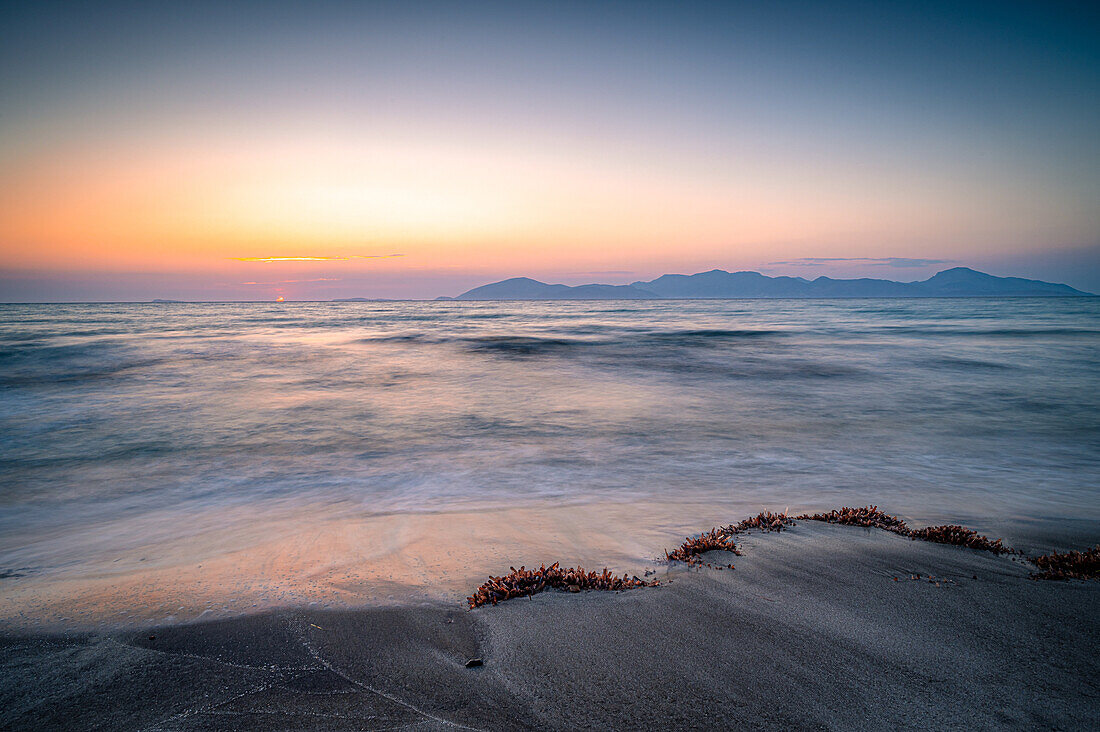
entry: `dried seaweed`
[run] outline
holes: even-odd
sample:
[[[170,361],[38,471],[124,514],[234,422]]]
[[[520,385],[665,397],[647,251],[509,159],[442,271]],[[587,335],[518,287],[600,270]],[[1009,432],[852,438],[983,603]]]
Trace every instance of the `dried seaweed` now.
[[[1100,544],[1092,548],[1081,551],[1071,551],[1063,553],[1055,552],[1030,559],[1042,571],[1032,575],[1032,579],[1050,579],[1054,580],[1069,579],[1100,579]]]
[[[726,527],[722,530],[728,534],[732,534],[753,529],[778,532],[783,530],[787,526],[791,526],[795,524],[786,512],[780,513],[773,513],[769,511],[764,511],[753,517],[747,518],[736,524]]]
[[[508,575],[497,577],[490,576],[487,582],[481,585],[467,600],[471,609],[490,603],[494,605],[501,601],[519,597],[530,596],[550,588],[576,592],[583,590],[613,591],[657,585],[657,581],[647,582],[636,577],[614,576],[605,568],[601,574],[594,571],[587,572],[582,568],[561,568],[557,562],[549,567],[541,566],[536,570],[510,567],[511,571]]]
[[[732,565],[717,566],[703,560],[701,555],[710,551],[725,551],[741,556],[733,538],[737,533],[753,529],[778,532],[800,520],[811,520],[829,523],[877,528],[914,539],[966,547],[1000,554],[1017,552],[968,528],[956,525],[944,525],[912,530],[900,519],[880,511],[876,505],[857,508],[845,507],[825,513],[805,514],[792,518],[786,513],[764,512],[721,529],[715,528],[694,538],[688,537],[674,552],[665,551],[666,560],[683,562],[696,567],[706,566],[721,569]],[[550,588],[575,592],[586,590],[613,591],[659,585],[659,581],[649,581],[625,575],[617,578],[606,569],[601,573],[587,572],[582,568],[563,569],[556,563],[534,570],[512,568],[508,575],[489,578],[468,600],[471,609],[518,597],[530,596]],[[1036,579],[1100,579],[1100,545],[1082,552],[1053,553],[1030,559],[1042,571],[1031,576]],[[928,577],[928,582],[949,582]],[[922,579],[920,574],[911,579]]]
[[[909,535],[913,539],[917,539],[936,543],[949,544],[987,551],[997,554],[1009,553],[1014,551],[1003,545],[1001,539],[991,540],[971,529],[957,525],[941,525],[911,531]]]
[[[849,525],[878,528],[902,535],[909,535],[910,531],[908,527],[902,520],[880,511],[877,506],[868,506],[859,508],[844,507],[826,513],[806,514],[796,517],[799,520],[810,520]]]
[[[691,564],[707,564],[698,556],[709,551],[726,551],[737,555],[741,555],[732,539],[723,531],[713,528],[709,531],[696,538],[686,538],[682,545],[671,553],[666,550],[665,555],[666,560],[673,561],[679,561]]]

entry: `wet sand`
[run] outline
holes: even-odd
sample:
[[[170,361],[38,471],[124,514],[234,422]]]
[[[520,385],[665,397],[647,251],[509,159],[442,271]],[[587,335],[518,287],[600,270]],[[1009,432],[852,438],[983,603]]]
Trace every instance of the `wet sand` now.
[[[803,522],[781,534],[748,534],[734,571],[673,567],[660,587],[616,593],[546,593],[471,611],[451,603],[341,611],[289,609],[226,620],[97,634],[4,636],[0,682],[0,728],[240,729],[535,728],[693,728],[731,725],[737,728],[1091,728],[1100,714],[1100,582],[1031,582],[1029,566],[1014,558],[910,540],[877,530]],[[484,660],[480,667],[465,667],[472,657]]]
[[[761,506],[738,500],[670,503],[646,500],[633,503],[598,503],[557,506],[539,505],[499,510],[404,514],[364,517],[316,507],[267,516],[263,531],[241,532],[235,516],[192,516],[192,525],[203,528],[187,540],[153,542],[160,530],[141,524],[107,530],[93,524],[80,536],[61,534],[39,540],[65,547],[88,546],[88,559],[73,562],[56,556],[42,569],[17,550],[8,551],[0,575],[0,634],[33,630],[105,632],[129,627],[163,625],[226,618],[289,607],[339,610],[414,604],[464,605],[464,598],[490,574],[504,574],[510,565],[553,563],[641,575],[666,548],[674,548],[684,537],[758,512]],[[910,510],[896,512],[912,526],[961,522],[1033,554],[1100,544],[1100,525],[1093,521],[1001,519]],[[87,544],[89,535],[102,545],[118,539],[114,552],[104,553]],[[792,505],[792,515],[820,507]]]

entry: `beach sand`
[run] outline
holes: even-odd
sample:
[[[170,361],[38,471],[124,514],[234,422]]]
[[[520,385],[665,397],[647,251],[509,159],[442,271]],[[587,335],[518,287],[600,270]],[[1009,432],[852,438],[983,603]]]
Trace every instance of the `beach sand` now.
[[[655,729],[730,726],[740,729],[1024,728],[1095,729],[1100,710],[1100,582],[1032,582],[1031,567],[1019,559],[918,541],[872,529],[803,522],[783,533],[742,535],[744,557],[716,556],[737,570],[661,568],[662,586],[615,593],[545,593],[471,611],[446,603],[339,611],[284,609],[226,620],[96,634],[8,635],[1,641],[0,728],[224,729],[577,728]]]

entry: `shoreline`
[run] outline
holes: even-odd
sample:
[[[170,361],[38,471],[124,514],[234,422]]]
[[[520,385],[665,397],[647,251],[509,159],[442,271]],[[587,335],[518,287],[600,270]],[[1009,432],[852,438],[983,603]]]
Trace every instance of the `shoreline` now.
[[[720,525],[732,517],[760,510],[746,501],[675,504],[654,501],[642,504],[592,503],[552,507],[541,506],[362,518],[329,516],[304,522],[301,529],[288,519],[272,526],[270,539],[216,556],[209,544],[200,558],[188,561],[184,545],[174,546],[169,554],[179,563],[144,562],[144,554],[132,554],[123,572],[84,572],[78,566],[58,576],[33,574],[0,579],[0,633],[37,632],[110,632],[168,624],[230,618],[288,608],[349,610],[453,603],[464,608],[466,597],[489,576],[504,574],[510,566],[534,567],[551,562],[641,576],[660,567],[663,552],[694,531]],[[1088,548],[1100,542],[1100,521],[1039,519],[989,518],[973,522],[982,531],[1030,554]],[[913,527],[953,520],[947,512],[911,511],[902,514]],[[792,515],[805,509],[795,505]]]
[[[833,727],[851,728],[952,726],[1086,728],[1100,712],[1100,613],[1100,582],[1031,582],[1033,567],[1003,555],[923,541],[872,529],[804,521],[781,532],[741,534],[735,572],[676,565],[661,574],[662,587],[619,592],[545,593],[470,611],[443,603],[354,610],[282,609],[230,619],[104,633],[5,634],[0,725],[34,729],[63,723],[78,727],[355,729],[411,725],[474,729],[691,726],[725,723],[748,728]]]

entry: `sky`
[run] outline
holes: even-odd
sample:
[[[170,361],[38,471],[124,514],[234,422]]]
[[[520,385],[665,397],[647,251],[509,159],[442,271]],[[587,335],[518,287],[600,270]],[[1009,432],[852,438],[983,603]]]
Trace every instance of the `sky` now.
[[[0,301],[332,299],[342,297],[431,298],[517,275],[570,284],[646,280],[667,272],[750,269],[772,274],[918,280],[950,266],[1056,281],[1100,293],[1100,7],[1044,2],[616,3],[298,3],[271,1],[260,3],[3,3],[0,7]]]

